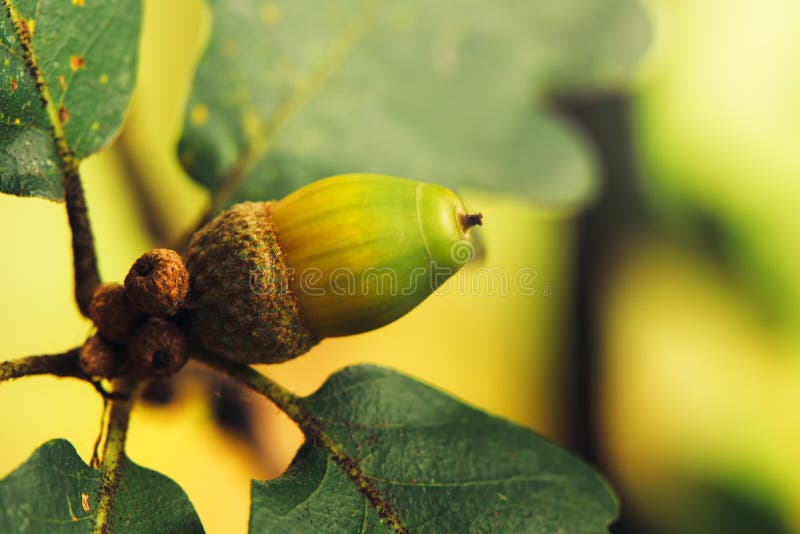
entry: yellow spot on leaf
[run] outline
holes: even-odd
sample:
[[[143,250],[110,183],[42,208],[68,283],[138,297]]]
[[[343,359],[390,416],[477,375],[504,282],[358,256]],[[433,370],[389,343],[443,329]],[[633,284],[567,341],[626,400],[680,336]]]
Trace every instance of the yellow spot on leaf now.
[[[67,109],[62,105],[59,109],[58,111],[59,119],[63,125],[65,123],[69,120],[69,113]]]
[[[107,84],[109,80],[108,76],[105,73],[100,76],[99,80],[101,84]]]
[[[15,126],[16,125],[20,125],[21,123],[20,119],[18,118],[17,117],[14,121]]]
[[[81,502],[83,510],[87,513],[91,511],[91,508],[89,502],[89,494],[85,493],[81,493]]]
[[[4,66],[7,67],[10,65],[10,60],[7,56],[4,60]]]
[[[74,71],[81,69],[85,67],[85,59],[81,56],[70,56],[70,68]]]
[[[100,126],[99,122],[96,121],[91,124],[90,128],[92,131],[96,131],[99,130]]]
[[[79,7],[84,7],[85,3],[85,0],[72,0],[72,4]]]
[[[195,104],[191,110],[191,120],[194,125],[199,126],[205,124],[208,118],[208,109],[206,105],[202,104]]]
[[[61,88],[65,90],[66,88],[66,83],[64,77],[63,74],[59,75],[59,84]]]
[[[282,14],[279,7],[273,3],[267,3],[261,8],[260,14],[262,21],[268,26],[272,27],[276,26],[280,23]]]
[[[35,19],[30,19],[28,20],[22,19],[22,25],[23,27],[27,32],[31,38],[33,37],[35,29],[35,23],[36,23]]]

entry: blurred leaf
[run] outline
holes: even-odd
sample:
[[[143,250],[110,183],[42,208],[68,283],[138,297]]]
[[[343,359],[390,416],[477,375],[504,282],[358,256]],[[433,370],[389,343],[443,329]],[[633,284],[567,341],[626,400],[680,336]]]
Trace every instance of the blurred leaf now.
[[[648,39],[648,27],[640,7],[631,0],[595,0],[486,2],[475,0],[383,2],[368,0],[301,1],[209,0],[213,13],[213,30],[207,50],[198,68],[178,151],[183,165],[195,180],[212,190],[239,184],[234,200],[275,198],[318,178],[344,172],[374,172],[442,183],[514,191],[544,205],[573,206],[588,199],[596,188],[591,154],[580,138],[546,109],[547,98],[553,90],[586,90],[623,85]]]
[[[101,472],[86,465],[77,454],[73,446],[65,440],[57,439],[45,443],[22,465],[0,482],[0,532],[92,532],[98,503]],[[177,484],[159,473],[140,467],[128,460],[122,470],[120,483],[111,515],[111,527],[114,532],[178,532],[187,533],[204,532],[201,523],[186,495]]]
[[[135,82],[138,40],[141,22],[141,0],[72,1],[4,0],[0,12],[0,130],[0,192],[18,195],[58,199],[62,198],[61,175],[54,124],[59,130],[63,125],[63,137],[74,156],[81,159],[107,145],[120,128]],[[23,45],[25,40],[20,37],[27,32],[30,36],[32,54],[45,84],[38,86]]]
[[[450,532],[542,532],[596,533],[603,531],[617,515],[617,501],[605,481],[581,461],[529,430],[467,406],[426,385],[387,369],[365,365],[350,367],[332,376],[321,389],[301,402],[321,427],[321,436],[311,436],[288,471],[277,480],[253,483],[250,532],[292,532],[296,531],[355,532],[385,531],[376,506],[365,495],[364,488],[393,512],[395,518],[407,531]],[[353,474],[355,465],[363,475],[361,480]],[[346,463],[348,473],[340,465]]]

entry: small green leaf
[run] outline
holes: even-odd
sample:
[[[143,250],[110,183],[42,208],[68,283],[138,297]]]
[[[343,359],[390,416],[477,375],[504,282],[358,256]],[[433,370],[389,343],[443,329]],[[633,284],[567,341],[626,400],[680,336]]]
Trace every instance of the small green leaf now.
[[[409,532],[477,532],[592,533],[604,532],[618,513],[616,497],[604,479],[580,460],[531,431],[465,405],[428,386],[390,370],[372,366],[353,366],[333,375],[319,391],[300,401],[322,429],[319,436],[309,436],[289,470],[277,480],[253,483],[250,532],[383,532],[392,521]]]
[[[277,198],[312,180],[343,172],[375,172],[456,186],[467,185],[519,193],[538,203],[562,207],[579,204],[592,196],[597,180],[590,150],[568,125],[546,109],[551,92],[617,88],[626,82],[648,39],[648,27],[640,7],[631,0],[593,0],[488,2],[481,0],[423,0],[396,2],[361,0],[300,1],[208,0],[213,13],[213,29],[207,51],[200,63],[187,110],[179,157],[192,178],[213,191],[239,186],[233,200]]]
[[[121,126],[135,82],[138,41],[141,23],[141,0],[0,0],[0,192],[17,195],[61,199],[62,154],[66,151],[79,160],[109,144]]]
[[[0,532],[42,532],[51,533],[92,531],[98,504],[101,472],[86,465],[69,442],[57,438],[44,444],[23,464],[0,482]],[[175,482],[160,474],[137,465],[126,459],[121,475],[121,479],[111,516],[110,527],[113,532],[171,532],[192,533],[203,532],[203,528],[195,511],[184,492]]]

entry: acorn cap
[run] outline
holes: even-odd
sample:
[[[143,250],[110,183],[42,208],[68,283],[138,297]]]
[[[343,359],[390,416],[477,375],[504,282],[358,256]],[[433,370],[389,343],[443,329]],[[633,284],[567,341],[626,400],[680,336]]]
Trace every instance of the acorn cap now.
[[[269,218],[272,202],[247,202],[236,205],[222,213],[193,235],[186,256],[191,288],[186,304],[186,321],[190,334],[200,345],[214,353],[245,363],[275,363],[290,359],[309,350],[321,339],[307,329],[301,321],[295,298],[290,289],[290,274],[285,264]]]
[[[133,306],[127,297],[125,288],[121,284],[115,283],[101,284],[95,291],[89,304],[89,315],[101,335],[111,342],[124,343],[128,341],[137,325],[143,320],[144,314]]]
[[[124,281],[128,298],[135,307],[147,314],[160,317],[167,317],[175,315],[182,306],[189,289],[189,274],[180,256],[176,251],[168,249],[152,249],[138,258],[131,268]]]

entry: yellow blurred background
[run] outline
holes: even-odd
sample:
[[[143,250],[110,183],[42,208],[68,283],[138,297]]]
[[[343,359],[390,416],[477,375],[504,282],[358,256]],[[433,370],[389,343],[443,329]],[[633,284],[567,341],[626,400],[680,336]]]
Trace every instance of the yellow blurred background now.
[[[630,186],[646,214],[637,224],[615,225],[611,259],[602,268],[600,294],[592,314],[599,334],[597,350],[601,366],[599,395],[601,456],[622,494],[625,513],[637,517],[624,532],[800,532],[800,290],[800,43],[800,3],[784,0],[649,0],[647,4],[655,30],[654,43],[629,98],[634,158],[638,176]]]
[[[374,362],[417,376],[471,403],[532,428],[591,457],[611,479],[623,498],[623,517],[614,531],[675,533],[800,532],[800,206],[800,5],[794,0],[646,0],[655,37],[634,85],[622,99],[632,137],[627,150],[636,176],[606,176],[611,185],[596,207],[579,219],[534,211],[514,198],[464,191],[466,205],[485,214],[486,266],[536,269],[537,295],[480,295],[436,294],[405,318],[373,333],[326,341],[302,358],[261,370],[298,393],[311,393],[333,371],[351,363]],[[174,156],[192,71],[210,25],[200,0],[147,1],[138,86],[122,138],[112,148],[86,161],[82,166],[104,280],[121,280],[134,259],[155,244],[134,199],[150,197],[162,220],[161,234],[174,240],[190,227],[208,199],[181,171]],[[276,476],[289,463],[302,438],[298,430],[266,401],[238,392],[257,424],[250,439],[223,430],[213,410],[223,387],[194,366],[182,372],[173,401],[165,406],[140,404],[133,413],[128,454],[136,462],[172,477],[185,489],[209,532],[245,532],[248,514],[250,479]],[[54,352],[80,344],[91,331],[72,303],[69,237],[63,205],[0,195],[0,359]],[[88,385],[64,379],[29,378],[0,386],[0,476],[17,467],[41,443],[56,436],[69,439],[87,461],[98,430],[101,401]],[[581,331],[573,304],[584,273],[591,272],[594,299],[580,300],[598,337],[590,344],[598,389],[585,408],[597,411],[595,443],[581,443],[569,418],[574,412],[573,368]],[[596,225],[593,247],[602,252],[599,263],[576,265],[587,225]]]

